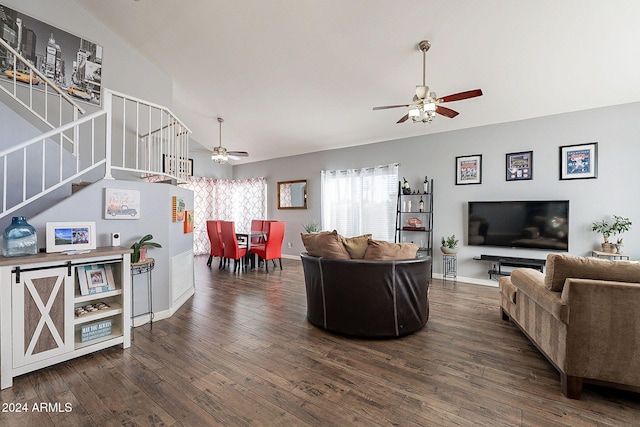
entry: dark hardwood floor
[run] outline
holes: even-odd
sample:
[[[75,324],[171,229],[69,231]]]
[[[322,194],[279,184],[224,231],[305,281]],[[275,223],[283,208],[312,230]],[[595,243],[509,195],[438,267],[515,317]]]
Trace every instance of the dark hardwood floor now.
[[[16,378],[12,388],[1,391],[0,426],[137,426],[155,425],[174,426],[286,426],[309,425],[363,426],[382,425],[417,426],[621,426],[640,425],[640,394],[585,385],[581,401],[561,397],[557,372],[513,324],[500,320],[497,288],[434,280],[430,288],[431,316],[424,330],[396,340],[355,339],[329,334],[310,325],[306,320],[306,304],[301,262],[283,259],[284,269],[266,274],[263,269],[235,274],[205,267],[206,257],[196,258],[196,295],[170,318],[134,329],[135,341],[130,349],[109,349]],[[27,406],[28,412],[4,412],[18,404]],[[43,403],[49,405],[41,413],[32,409]]]

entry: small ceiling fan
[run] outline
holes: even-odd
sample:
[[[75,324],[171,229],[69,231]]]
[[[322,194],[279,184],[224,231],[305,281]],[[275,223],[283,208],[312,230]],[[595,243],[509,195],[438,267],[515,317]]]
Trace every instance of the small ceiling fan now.
[[[229,151],[224,147],[222,147],[222,141],[221,130],[222,124],[224,120],[218,116],[217,120],[219,123],[219,145],[213,148],[212,153],[211,159],[216,163],[227,163],[229,159],[236,160],[242,157],[247,157],[249,156],[248,152],[244,151]]]
[[[410,109],[407,113],[395,123],[402,123],[411,118],[413,122],[431,122],[437,113],[452,119],[460,113],[438,104],[462,100],[479,96],[483,94],[481,89],[470,90],[438,98],[434,92],[430,92],[428,86],[426,86],[426,53],[432,45],[429,41],[424,40],[418,43],[418,47],[423,53],[423,78],[422,85],[416,86],[416,93],[411,104],[392,105],[386,106],[374,107],[373,110],[379,110],[404,107]]]

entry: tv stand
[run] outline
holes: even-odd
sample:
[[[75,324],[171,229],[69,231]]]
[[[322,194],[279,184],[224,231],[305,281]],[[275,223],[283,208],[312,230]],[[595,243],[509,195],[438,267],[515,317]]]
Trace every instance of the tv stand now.
[[[544,273],[544,268],[546,261],[545,259],[524,258],[483,254],[478,257],[474,257],[473,260],[492,262],[492,267],[488,272],[490,279],[511,275],[509,271],[503,271],[501,267],[520,267],[533,268]]]

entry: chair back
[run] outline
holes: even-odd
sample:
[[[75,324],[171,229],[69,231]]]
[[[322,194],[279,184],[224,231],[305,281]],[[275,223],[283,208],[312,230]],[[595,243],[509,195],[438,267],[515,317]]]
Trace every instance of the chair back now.
[[[235,223],[232,221],[221,221],[221,234],[224,251],[224,258],[238,259],[240,256],[239,246],[235,232]]]
[[[251,232],[258,232],[263,231],[263,225],[265,221],[263,220],[255,220],[255,219],[251,221]],[[265,240],[261,237],[251,237],[251,243],[253,244],[260,243],[261,243]]]
[[[210,243],[210,255],[216,257],[221,257],[224,255],[223,248],[223,244],[221,240],[221,221],[217,220],[208,220],[206,223],[208,236]]]
[[[281,258],[282,248],[282,244],[284,239],[285,227],[285,222],[279,221],[271,221],[269,225],[269,230],[267,235],[267,239],[265,247],[265,259],[274,259]]]

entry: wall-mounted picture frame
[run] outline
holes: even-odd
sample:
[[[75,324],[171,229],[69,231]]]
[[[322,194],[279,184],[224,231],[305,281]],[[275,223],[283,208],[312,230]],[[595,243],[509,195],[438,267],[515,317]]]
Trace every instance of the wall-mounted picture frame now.
[[[194,211],[192,210],[185,210],[184,213],[184,234],[192,233],[194,228]]]
[[[184,199],[176,196],[172,196],[172,222],[180,222],[184,220],[185,212],[185,204]]]
[[[72,252],[92,250],[96,248],[96,231],[95,222],[46,222],[46,253],[65,252]]]
[[[560,180],[583,179],[592,179],[597,178],[598,146],[597,142],[592,143],[562,146],[559,147],[560,163]]]
[[[140,209],[140,190],[125,189],[105,188],[104,219],[116,219],[120,220],[125,219],[140,219],[141,210]]]
[[[184,171],[186,174],[186,176],[193,176],[193,159],[190,158],[179,162],[176,161],[176,157],[174,156],[163,154],[163,173],[172,176],[176,176],[180,175]]]
[[[69,33],[2,4],[3,30],[0,36],[15,48],[18,41],[20,53],[32,64],[41,64],[38,68],[46,77],[65,90],[74,100],[101,105],[101,73],[103,62],[103,46]],[[13,61],[13,55],[8,52],[3,54],[0,62],[4,70],[10,67]],[[18,69],[22,68],[20,60],[18,62]],[[35,87],[34,90],[44,90]]]
[[[477,154],[478,155],[460,156],[456,157],[456,185],[481,184],[482,176],[482,154]]]
[[[531,180],[533,177],[533,151],[523,151],[525,152],[506,153],[506,181],[512,181]]]

